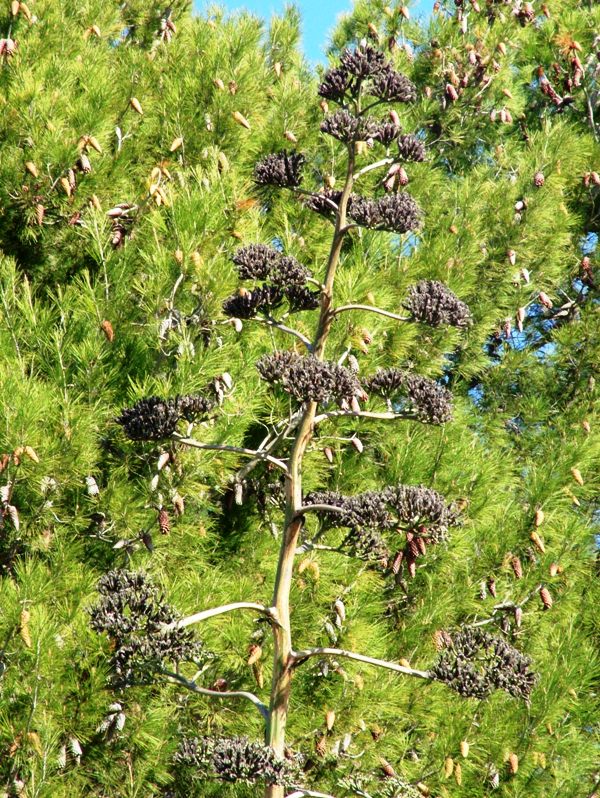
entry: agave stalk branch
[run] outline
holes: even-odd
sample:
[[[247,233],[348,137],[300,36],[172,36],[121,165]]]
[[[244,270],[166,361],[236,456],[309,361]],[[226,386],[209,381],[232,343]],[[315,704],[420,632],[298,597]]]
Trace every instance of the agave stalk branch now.
[[[300,507],[297,511],[297,517],[305,514],[311,512],[327,512],[340,513],[344,512],[343,508],[334,505],[322,504],[313,504],[311,505],[307,505]]]
[[[378,420],[414,420],[418,417],[414,413],[408,412],[404,412],[382,411],[383,412],[368,411],[336,410],[322,413],[315,417],[314,422],[316,425],[328,419],[342,417],[350,417],[371,419]]]
[[[358,171],[354,175],[354,182],[364,175],[370,172],[383,167],[391,165],[397,161],[391,157],[387,157],[385,158],[367,165]]]
[[[200,687],[193,681],[187,679],[181,675],[173,672],[162,669],[160,673],[176,683],[195,693],[221,699],[240,697],[247,699],[255,706],[266,721],[268,722],[269,716],[269,711],[266,705],[254,694],[246,691],[221,691]]]
[[[405,317],[391,312],[375,306],[359,304],[348,304],[337,308],[332,312],[334,316],[348,311],[357,310],[370,312],[384,316],[398,321],[407,322],[411,321],[411,317]]]
[[[291,656],[292,662],[292,667],[296,667],[312,657],[319,656],[325,656],[342,657],[383,668],[414,677],[428,680],[432,678],[430,672],[415,669],[388,661],[367,656],[346,650],[326,647],[319,647],[298,652],[293,652]]]
[[[277,622],[273,610],[261,604],[252,602],[235,602],[206,610],[196,613],[173,622],[165,626],[165,631],[184,628],[194,624],[216,616],[238,610],[248,610],[255,611],[272,621]]]
[[[255,317],[249,321],[256,321],[272,328],[278,329],[280,331],[295,337],[303,343],[308,352],[312,352],[312,345],[309,339],[301,332],[293,328],[287,326],[276,320],[269,317],[261,318],[263,317]]]
[[[274,451],[280,444],[296,427],[300,423],[302,412],[296,412],[290,416],[288,420],[281,422],[276,425],[275,430],[279,427],[283,427],[282,431],[269,434],[257,450],[257,456],[238,471],[232,480],[232,484],[241,483],[245,478],[261,461],[265,459],[264,456]]]
[[[235,453],[244,456],[268,461],[282,470],[287,474],[288,472],[288,467],[285,462],[274,457],[265,452],[256,450],[222,444],[200,442],[195,439],[183,436],[173,432],[173,439],[187,446],[199,449],[219,451]]]
[[[308,402],[305,407],[296,434],[289,460],[289,478],[286,482],[286,501],[284,529],[280,551],[272,603],[282,627],[273,626],[274,660],[271,687],[270,714],[266,732],[266,742],[278,756],[283,757],[285,749],[285,738],[292,673],[291,663],[292,647],[289,601],[294,561],[304,518],[297,513],[302,506],[302,463],[305,452],[313,436],[317,402]],[[335,276],[346,231],[346,212],[352,188],[355,159],[354,147],[349,144],[346,178],[345,183],[336,212],[334,232],[328,260],[321,298],[319,318],[313,345],[313,355],[322,361],[333,318],[331,311]],[[265,798],[284,798],[284,788],[279,785],[268,785],[265,791]]]
[[[341,307],[337,308],[332,312],[335,317],[340,313],[344,313],[349,310],[365,310],[371,313],[379,313],[380,316],[387,316],[388,319],[394,319],[397,321],[413,321],[409,316],[400,316],[396,313],[393,313],[389,310],[384,310],[383,308],[379,308],[374,305],[357,305],[354,304],[350,305],[341,305]]]

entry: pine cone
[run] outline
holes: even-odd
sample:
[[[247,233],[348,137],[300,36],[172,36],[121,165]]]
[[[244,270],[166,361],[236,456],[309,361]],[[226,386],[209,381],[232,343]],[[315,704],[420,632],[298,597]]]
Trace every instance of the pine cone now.
[[[519,558],[515,556],[513,556],[510,561],[514,574],[517,579],[521,579],[523,575],[522,566],[521,562]]]
[[[553,600],[551,595],[549,591],[546,587],[542,587],[539,592],[541,600],[545,609],[547,610],[551,608],[553,604]]]
[[[171,530],[170,519],[168,513],[164,507],[160,507],[158,514],[158,526],[161,534],[165,535],[169,535]]]

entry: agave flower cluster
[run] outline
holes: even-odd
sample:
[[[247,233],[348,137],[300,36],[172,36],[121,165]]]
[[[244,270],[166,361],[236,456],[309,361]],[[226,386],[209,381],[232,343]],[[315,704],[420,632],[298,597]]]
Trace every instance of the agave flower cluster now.
[[[376,98],[375,102],[390,102],[405,103],[416,99],[416,90],[410,80],[396,71],[381,52],[366,43],[361,43],[356,49],[344,51],[337,66],[325,72],[318,93],[324,98],[338,103],[341,107],[326,116],[321,125],[322,132],[335,138],[351,149],[358,142],[365,141],[371,145],[377,142],[388,148],[395,140],[398,144],[398,160],[422,161],[426,155],[423,143],[414,136],[403,134],[399,124],[397,114],[393,112],[391,121],[369,116],[359,110],[359,96],[364,94]],[[357,225],[377,230],[403,234],[418,228],[421,222],[420,206],[407,194],[402,192],[384,195],[380,198],[367,198],[354,194],[349,197],[347,207],[348,218]],[[298,189],[302,178],[301,174],[304,158],[299,153],[282,152],[265,156],[256,165],[254,175],[257,184]],[[316,193],[308,193],[305,203],[308,208],[330,218],[335,215],[342,193],[328,188]]]
[[[468,627],[450,636],[448,647],[443,651],[431,672],[434,678],[443,682],[463,696],[481,699],[487,697],[494,689],[502,689],[514,697],[528,699],[536,682],[536,676],[530,669],[530,659],[522,654],[503,639],[497,638],[478,628]]]
[[[365,43],[361,43],[355,50],[346,49],[341,57],[339,66],[326,71],[318,90],[319,96],[340,104],[345,104],[358,97],[361,91],[381,100],[404,103],[416,100],[416,89],[413,83],[403,75],[397,72],[380,51]]]
[[[254,178],[257,185],[292,188],[298,188],[302,182],[302,170],[305,160],[305,156],[299,153],[283,151],[267,155],[256,164],[254,172]]]
[[[415,320],[434,326],[447,325],[459,327],[467,327],[471,322],[471,314],[467,305],[460,300],[442,283],[437,281],[421,280],[415,285],[411,287],[405,306]]]
[[[371,491],[349,496],[332,491],[313,491],[304,498],[305,506],[320,505],[333,508],[318,511],[319,518],[327,527],[340,528],[349,528],[350,532],[344,541],[354,554],[362,559],[387,560],[389,556],[389,549],[381,533],[393,529],[406,531],[409,544],[418,539],[432,543],[438,543],[447,539],[448,529],[458,523],[458,515],[455,508],[447,503],[442,495],[435,491],[421,486],[391,485],[381,491]],[[414,559],[420,555],[417,549]]]
[[[277,351],[262,357],[256,364],[261,378],[272,384],[280,385],[283,390],[302,402],[315,402],[322,403],[334,400],[343,409],[353,408],[359,409],[358,402],[367,398],[363,388],[353,372],[334,362],[321,361],[311,355],[301,356],[293,352],[283,351]]]
[[[203,655],[203,646],[188,629],[167,628],[178,619],[176,611],[166,603],[160,591],[143,572],[133,572],[125,570],[113,570],[104,575],[98,582],[99,602],[91,611],[91,625],[94,630],[107,633],[111,641],[113,678],[115,686],[121,687],[152,682],[156,673],[167,663],[175,663],[199,660]]]
[[[216,399],[212,396],[198,394],[182,396],[171,399],[163,399],[156,396],[141,399],[130,408],[123,409],[120,416],[114,420],[121,425],[126,435],[130,440],[143,441],[153,441],[162,440],[169,437],[175,432],[177,424],[181,419],[192,420],[199,416],[207,414],[216,404]]]
[[[363,380],[363,385],[367,391],[378,394],[387,399],[393,406],[396,412],[405,411],[421,421],[432,424],[441,424],[451,420],[452,416],[452,393],[432,379],[395,368],[377,370],[376,374]]]
[[[372,199],[355,194],[351,194],[347,202],[347,214],[350,220],[360,227],[403,234],[419,228],[421,224],[421,210],[413,198],[405,192],[384,195],[380,198]],[[328,218],[332,218],[335,214],[343,192],[331,189],[325,189],[308,197],[305,202],[306,206],[315,212]]]
[[[175,762],[180,765],[193,768],[196,775],[201,776],[215,777],[224,782],[252,784],[259,782],[269,785],[288,784],[297,777],[298,768],[295,760],[282,759],[276,756],[273,749],[243,737],[200,737],[182,739],[175,755]]]
[[[250,290],[244,289],[226,299],[223,303],[224,313],[232,318],[245,319],[255,318],[259,313],[268,316],[287,299],[289,312],[296,312],[318,308],[320,293],[309,289],[306,284],[312,277],[310,271],[296,259],[290,256],[286,256],[272,247],[262,244],[255,244],[237,249],[232,258],[241,280],[267,281],[261,286],[257,286]]]

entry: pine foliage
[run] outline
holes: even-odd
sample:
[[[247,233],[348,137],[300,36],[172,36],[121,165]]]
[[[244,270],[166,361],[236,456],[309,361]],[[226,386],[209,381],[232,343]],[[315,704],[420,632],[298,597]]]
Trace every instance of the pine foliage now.
[[[188,3],[6,1],[0,11],[0,640],[0,786],[8,796],[255,796],[260,789],[313,790],[336,797],[589,796],[597,789],[599,595],[597,554],[600,484],[598,193],[600,167],[599,8],[582,0],[448,2],[427,22],[412,20],[407,7],[359,0],[334,32],[329,65],[314,76],[298,53],[300,16],[291,8],[268,27],[245,12],[229,16],[216,7],[194,17]],[[445,678],[426,680],[339,656],[307,657],[293,675],[284,759],[263,744],[275,644],[268,613],[232,612],[175,630],[176,619],[236,601],[270,606],[283,532],[286,489],[278,460],[290,454],[285,424],[310,398],[318,402],[321,419],[302,462],[303,499],[340,510],[305,513],[291,583],[293,650],[334,647]],[[313,335],[349,151],[358,171],[334,291],[334,307],[357,306],[334,319],[323,359],[305,354]],[[335,110],[370,46],[394,67],[369,76],[376,101],[369,118]],[[250,468],[248,453],[282,430],[281,446]],[[500,664],[515,666],[518,678],[503,681]],[[472,691],[450,689],[466,671]],[[419,528],[402,511],[419,504]]]

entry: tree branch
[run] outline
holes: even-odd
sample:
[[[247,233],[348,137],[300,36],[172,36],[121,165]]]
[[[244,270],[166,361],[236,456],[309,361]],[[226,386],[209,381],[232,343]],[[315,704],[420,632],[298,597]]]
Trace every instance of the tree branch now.
[[[286,463],[264,452],[245,448],[221,444],[204,443],[188,437],[183,436],[177,433],[173,433],[172,438],[185,445],[199,449],[229,452],[238,454],[267,461],[275,465],[287,474],[288,470]]]
[[[530,601],[533,596],[537,594],[542,586],[540,582],[533,590],[529,592],[521,602],[517,603],[510,601],[502,602],[493,606],[492,611],[492,615],[488,618],[468,624],[469,626],[476,627],[483,626],[492,623],[496,620],[496,613],[504,611],[513,611],[518,608],[522,609],[526,603]]]
[[[282,431],[276,434],[275,438],[268,436],[265,443],[264,440],[257,452],[257,457],[254,458],[242,468],[238,471],[232,480],[233,484],[240,483],[264,457],[276,448],[279,444],[297,425],[301,421],[302,413],[298,411],[291,416],[288,420],[283,422],[284,426]]]
[[[255,317],[247,321],[255,321],[277,329],[285,333],[292,335],[301,341],[309,352],[314,351],[310,340],[299,331],[293,328],[291,328],[269,317],[263,318],[259,317]]]
[[[330,199],[326,197],[321,193],[307,190],[296,187],[292,188],[293,193],[304,195],[310,197],[318,198],[324,200],[331,208],[333,212],[337,214],[339,209],[337,205]]]
[[[387,661],[374,658],[352,652],[346,650],[325,647],[323,648],[315,648],[297,652],[292,652],[290,659],[292,667],[299,665],[311,657],[318,656],[332,656],[343,657],[380,667],[404,674],[424,679],[432,679],[431,674],[427,671],[418,670]]]
[[[394,319],[399,321],[408,322],[412,320],[410,317],[404,317],[374,306],[359,304],[349,304],[337,308],[332,311],[332,315],[335,316],[343,312],[354,310],[358,310],[371,312]]]
[[[213,617],[240,609],[244,609],[256,611],[273,621],[277,622],[273,609],[261,604],[252,602],[236,602],[199,612],[164,626],[165,631],[184,628],[207,619]]]
[[[340,513],[345,512],[343,508],[337,506],[325,504],[312,504],[310,505],[306,505],[299,508],[296,513],[295,518],[297,518],[309,512],[329,512]]]
[[[418,417],[413,413],[396,413],[392,411],[380,412],[366,411],[338,410],[323,413],[315,417],[314,423],[317,424],[330,418],[345,417],[349,417],[364,418],[380,420],[394,420],[399,419],[410,420],[414,420]]]
[[[254,694],[246,691],[219,691],[200,687],[194,682],[187,679],[179,674],[162,669],[158,672],[195,693],[223,699],[225,698],[242,697],[250,701],[255,706],[266,721],[268,722],[270,713],[266,705]]]
[[[351,557],[355,556],[349,552],[343,550],[343,545],[337,546],[329,546],[316,543],[312,541],[307,541],[296,549],[296,553],[299,554],[305,553],[311,551],[326,551],[335,552],[344,556]]]
[[[355,181],[365,174],[376,169],[389,165],[393,164],[395,161],[395,159],[391,157],[387,157],[376,162],[370,164],[364,167],[354,174],[353,179]]]

